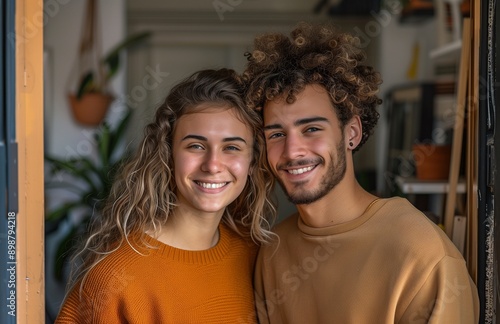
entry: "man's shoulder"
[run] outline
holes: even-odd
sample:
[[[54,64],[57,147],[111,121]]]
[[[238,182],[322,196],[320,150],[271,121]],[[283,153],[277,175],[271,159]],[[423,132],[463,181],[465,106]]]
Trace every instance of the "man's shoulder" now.
[[[396,197],[394,198],[389,198],[379,210],[379,216],[372,219],[376,222],[378,218],[382,223],[381,227],[383,231],[389,231],[392,233],[386,233],[385,237],[391,237],[392,242],[394,243],[400,240],[399,246],[419,250],[427,250],[426,254],[431,254],[436,253],[435,257],[447,255],[454,257],[461,257],[460,253],[455,247],[453,243],[442,229],[408,201],[403,198]]]
[[[434,226],[432,222],[423,212],[418,209],[405,198],[397,197],[393,197],[391,198],[383,199],[383,203],[377,211],[376,216],[372,218],[373,221],[378,222],[387,222],[391,224],[399,231],[403,230],[414,231],[422,230],[427,231]]]
[[[395,197],[385,198],[381,199],[383,203],[382,206],[386,211],[389,210],[394,211],[398,213],[410,214],[421,213],[412,203],[405,198],[404,198],[396,196]]]

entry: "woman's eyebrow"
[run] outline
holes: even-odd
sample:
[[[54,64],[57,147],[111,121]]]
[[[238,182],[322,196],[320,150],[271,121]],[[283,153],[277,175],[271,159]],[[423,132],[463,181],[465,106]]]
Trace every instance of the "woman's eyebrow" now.
[[[182,141],[189,139],[194,139],[202,141],[208,141],[208,138],[204,136],[192,134],[189,134],[182,138]],[[223,139],[223,142],[225,142],[240,141],[246,144],[246,142],[243,138],[236,136],[234,137],[228,137]]]
[[[243,138],[239,137],[235,136],[237,137],[231,137],[225,138],[224,137],[223,142],[225,142],[240,141],[246,144],[246,142]]]
[[[202,141],[207,141],[209,140],[205,137],[200,135],[189,134],[182,138],[182,141],[189,139],[194,139]]]

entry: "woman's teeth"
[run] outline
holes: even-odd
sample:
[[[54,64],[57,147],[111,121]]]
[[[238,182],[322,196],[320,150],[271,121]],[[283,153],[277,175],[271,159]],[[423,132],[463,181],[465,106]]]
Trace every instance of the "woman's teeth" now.
[[[226,185],[227,183],[228,182],[218,183],[210,183],[198,182],[196,183],[204,188],[211,189],[217,189],[222,187]]]

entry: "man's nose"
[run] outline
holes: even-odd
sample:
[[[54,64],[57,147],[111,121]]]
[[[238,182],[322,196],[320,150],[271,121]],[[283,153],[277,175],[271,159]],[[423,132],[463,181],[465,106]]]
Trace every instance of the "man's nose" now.
[[[285,140],[285,142],[283,154],[284,157],[291,160],[296,159],[302,157],[306,155],[306,147],[304,138],[302,136],[295,134],[288,134]]]

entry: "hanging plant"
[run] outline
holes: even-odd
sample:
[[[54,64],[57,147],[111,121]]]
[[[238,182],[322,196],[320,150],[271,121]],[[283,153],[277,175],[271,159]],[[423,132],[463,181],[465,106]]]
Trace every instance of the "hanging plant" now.
[[[97,0],[87,0],[87,4],[85,16],[83,22],[83,30],[79,48],[79,54],[75,66],[73,74],[69,77],[76,80],[73,91],[69,91],[68,97],[70,106],[72,109],[75,120],[82,124],[92,126],[99,125],[105,117],[108,109],[115,98],[109,90],[109,83],[119,70],[121,61],[120,58],[123,52],[143,42],[150,37],[151,32],[144,32],[132,35],[112,48],[107,54],[101,57],[100,46],[100,37],[97,8]]]

